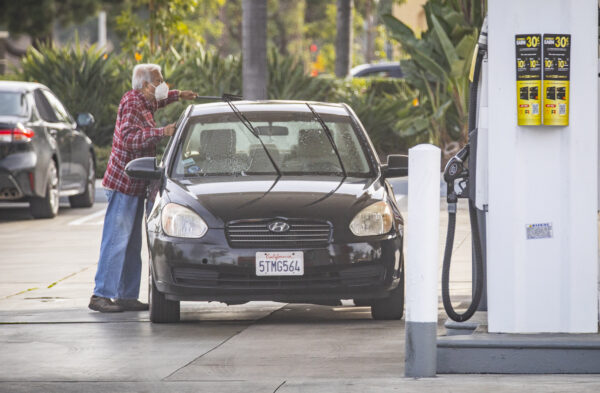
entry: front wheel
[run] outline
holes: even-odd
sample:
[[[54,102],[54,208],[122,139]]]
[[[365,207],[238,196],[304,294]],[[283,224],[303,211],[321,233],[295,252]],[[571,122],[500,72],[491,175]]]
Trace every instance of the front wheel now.
[[[390,295],[386,298],[374,300],[371,306],[371,314],[373,319],[378,320],[399,320],[402,318],[404,310],[404,269],[403,271],[398,286],[391,291]]]
[[[175,323],[180,321],[180,301],[169,301],[162,292],[161,294],[156,287],[151,269],[150,270],[148,281],[149,281],[149,295],[148,293],[150,321],[154,323]]]

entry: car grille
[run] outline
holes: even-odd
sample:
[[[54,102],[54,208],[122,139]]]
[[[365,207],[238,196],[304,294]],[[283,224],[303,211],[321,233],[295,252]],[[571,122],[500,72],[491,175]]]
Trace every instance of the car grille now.
[[[227,240],[232,247],[245,248],[289,248],[318,247],[327,246],[330,241],[331,235],[331,225],[325,221],[290,220],[284,220],[270,219],[268,220],[252,220],[231,222],[227,224],[226,229]],[[268,229],[268,225],[277,221],[281,221],[287,223],[290,227],[288,231],[282,232],[273,232]]]
[[[327,288],[331,289],[335,288],[376,285],[384,279],[384,269],[382,265],[351,266],[343,269],[332,267],[312,269],[306,269],[304,276],[289,276],[257,277],[253,269],[224,269],[220,271],[189,267],[178,267],[173,269],[173,276],[177,284],[193,286],[238,289],[250,288],[255,289],[304,289]]]

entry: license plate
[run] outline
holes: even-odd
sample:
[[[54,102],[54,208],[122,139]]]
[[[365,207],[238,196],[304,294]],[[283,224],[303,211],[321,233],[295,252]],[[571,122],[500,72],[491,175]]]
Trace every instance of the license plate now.
[[[256,276],[302,276],[304,273],[304,267],[303,252],[295,251],[293,252],[256,252]]]

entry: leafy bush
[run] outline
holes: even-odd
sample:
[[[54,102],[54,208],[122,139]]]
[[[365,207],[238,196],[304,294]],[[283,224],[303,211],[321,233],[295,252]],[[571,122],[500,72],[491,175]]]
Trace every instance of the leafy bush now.
[[[180,60],[169,75],[164,75],[168,82],[175,88],[183,90],[192,90],[203,96],[220,96],[225,93],[236,94],[241,94],[242,85],[241,76],[242,75],[240,58],[233,56],[222,58],[215,52],[207,52],[199,48],[196,52],[179,54]],[[155,117],[158,123],[163,125],[176,121],[180,114],[191,102],[185,101],[172,104],[156,113]]]
[[[428,0],[424,7],[428,26],[428,30],[422,33],[420,38],[405,24],[391,15],[384,15],[384,20],[393,38],[399,41],[404,51],[411,57],[401,62],[405,78],[409,84],[420,92],[420,107],[412,112],[403,123],[403,133],[406,137],[423,136],[443,148],[445,158],[451,156],[467,138],[467,126],[469,83],[468,76],[473,51],[485,13],[485,4],[478,1]]]
[[[105,147],[94,146],[94,151],[96,159],[96,178],[102,178],[106,170],[108,161],[111,151],[111,146],[103,146]]]
[[[220,57],[217,53],[205,51],[201,48],[178,51],[174,48],[154,51],[142,50],[133,54],[125,52],[117,55],[105,55],[94,47],[83,48],[76,42],[73,48],[65,47],[43,46],[38,50],[31,48],[23,60],[23,70],[13,78],[40,82],[52,89],[72,113],[91,112],[96,118],[96,125],[87,132],[94,142],[98,164],[97,174],[100,178],[104,173],[109,155],[118,104],[123,93],[130,89],[130,78],[133,67],[140,62],[149,62],[161,65],[165,79],[172,88],[195,91],[202,95],[219,96],[225,93],[240,94],[242,89],[241,57],[237,56]],[[416,94],[404,81],[384,78],[341,80],[330,77],[310,77],[302,62],[292,57],[283,56],[272,50],[268,58],[269,75],[268,84],[268,98],[279,99],[346,102],[354,109],[372,138],[378,152],[382,155],[406,151],[411,142],[422,139],[422,135],[403,136],[401,131],[412,126],[412,115],[421,115],[423,107],[414,107],[413,102]],[[157,125],[161,126],[176,121],[184,109],[193,102],[183,101],[168,106],[155,114]]]
[[[345,82],[339,90],[338,100],[349,105],[360,119],[375,147],[377,152],[382,159],[388,154],[394,154],[406,152],[415,139],[402,137],[399,123],[407,114],[406,109],[412,107],[415,94],[403,81],[387,81],[383,83],[376,79],[356,79]],[[390,93],[382,92],[384,84]]]
[[[37,50],[31,46],[22,60],[22,70],[18,77],[22,80],[39,82],[49,87],[64,104],[72,115],[83,112],[91,112],[97,121],[92,127],[85,131],[95,144],[100,145],[110,144],[116,117],[117,107],[130,74],[124,75],[120,72],[115,58],[109,54],[105,54],[93,46],[86,48],[82,48],[77,41],[73,47],[58,48],[53,45],[43,45]]]
[[[311,77],[300,60],[290,56],[283,56],[273,49],[268,56],[268,75],[267,94],[269,99],[296,100],[325,101],[329,99],[333,96],[335,89],[335,84],[333,80],[325,77]]]

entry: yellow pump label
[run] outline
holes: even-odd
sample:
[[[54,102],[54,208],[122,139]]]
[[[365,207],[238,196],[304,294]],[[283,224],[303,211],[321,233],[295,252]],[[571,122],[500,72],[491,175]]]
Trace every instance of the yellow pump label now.
[[[542,75],[541,52],[541,35],[536,34],[515,35],[516,53],[517,85],[517,107],[518,125],[541,125],[542,117],[540,108],[541,104]]]
[[[544,46],[544,70],[543,93],[544,102],[543,117],[543,124],[551,126],[567,126],[569,123],[569,90],[570,68],[570,56],[571,36],[568,34],[544,34],[543,44]]]

